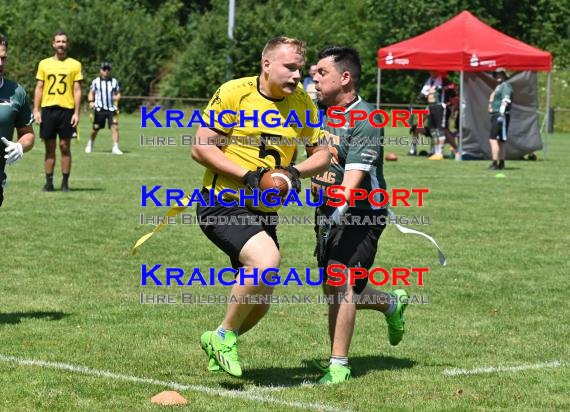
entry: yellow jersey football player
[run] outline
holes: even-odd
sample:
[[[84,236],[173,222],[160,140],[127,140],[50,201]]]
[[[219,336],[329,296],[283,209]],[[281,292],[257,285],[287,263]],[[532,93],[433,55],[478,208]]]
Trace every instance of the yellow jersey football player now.
[[[294,109],[301,119],[309,109],[312,124],[318,123],[318,111],[308,95],[298,86],[305,61],[304,43],[298,40],[284,37],[278,37],[269,41],[261,54],[261,75],[229,81],[221,86],[211,100],[203,115],[205,122],[210,125],[210,115],[223,116],[223,122],[216,122],[214,128],[200,127],[196,136],[199,144],[192,146],[192,158],[207,168],[203,182],[203,197],[209,203],[209,189],[213,188],[216,194],[223,189],[256,189],[265,168],[283,167],[293,174],[298,190],[300,186],[299,178],[312,176],[328,168],[330,154],[326,146],[319,145],[318,141],[322,134],[320,127],[308,127],[304,125],[270,128],[253,119],[253,110],[257,109],[260,116],[264,111],[275,110],[285,120]],[[209,370],[221,369],[234,376],[241,376],[242,372],[237,353],[237,335],[251,329],[269,310],[269,303],[252,303],[248,300],[242,301],[239,295],[270,295],[273,288],[257,279],[259,286],[254,286],[253,274],[255,269],[260,273],[267,268],[279,268],[280,256],[275,225],[204,225],[200,228],[212,242],[229,256],[234,269],[241,269],[232,288],[232,296],[222,323],[216,331],[205,332],[201,338],[201,344],[209,359]],[[197,213],[205,222],[209,216],[244,216],[239,221],[254,221],[261,215],[275,215],[277,211],[264,206],[254,207],[250,204],[225,207],[217,203],[214,207],[197,207]],[[295,166],[291,165],[296,146],[279,143],[272,139],[262,139],[260,144],[253,144],[247,139],[236,139],[237,143],[221,146],[206,144],[222,135],[230,137],[253,137],[276,136],[305,138],[310,143],[306,147],[308,158]],[[238,114],[245,109],[246,122],[241,126],[234,113]],[[235,126],[225,127],[220,123],[228,125],[237,122]]]
[[[55,51],[55,55],[40,61],[36,77],[37,81],[34,96],[34,108],[33,112],[36,122],[40,124],[40,138],[45,142],[46,152],[44,166],[46,177],[46,182],[43,191],[54,191],[53,174],[55,163],[56,138],[59,134],[59,145],[61,153],[61,168],[63,176],[61,190],[66,193],[69,189],[68,183],[71,167],[71,160],[70,141],[77,136],[76,128],[79,122],[81,97],[81,87],[80,82],[83,78],[82,74],[81,63],[67,56],[68,44],[68,35],[62,31],[54,34],[52,45]]]

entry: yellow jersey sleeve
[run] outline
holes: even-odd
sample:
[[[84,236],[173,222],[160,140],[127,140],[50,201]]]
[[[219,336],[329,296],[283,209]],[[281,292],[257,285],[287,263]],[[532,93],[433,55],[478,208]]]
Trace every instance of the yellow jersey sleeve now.
[[[204,111],[203,118],[207,125],[213,124],[215,125],[214,129],[226,135],[230,133],[232,127],[223,126],[218,120],[221,113],[221,119],[224,124],[231,124],[237,120],[237,116],[232,113],[231,111],[238,113],[239,101],[236,101],[236,97],[239,98],[239,93],[237,93],[233,84],[229,82],[223,85],[217,90]],[[211,121],[211,113],[214,117],[213,121]]]
[[[76,82],[83,80],[82,67],[80,62],[78,61],[75,62],[77,63],[75,66],[73,81]]]
[[[45,81],[45,71],[44,73],[45,60],[42,60],[38,65],[38,71],[37,69],[36,79],[41,81]]]

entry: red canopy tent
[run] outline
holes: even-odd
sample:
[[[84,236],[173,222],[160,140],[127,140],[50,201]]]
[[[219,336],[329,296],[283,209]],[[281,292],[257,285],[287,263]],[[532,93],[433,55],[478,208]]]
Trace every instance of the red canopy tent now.
[[[463,90],[463,71],[491,71],[498,67],[502,67],[514,71],[551,71],[552,65],[552,58],[551,53],[540,50],[508,36],[483,23],[468,11],[464,11],[441,25],[416,37],[382,48],[378,49],[378,69],[377,106],[380,107],[381,69],[409,69],[451,71],[461,71],[460,94]],[[546,108],[550,106],[550,73],[548,77],[547,97]],[[460,120],[460,137],[462,132],[461,115]],[[460,105],[461,111],[464,105]]]

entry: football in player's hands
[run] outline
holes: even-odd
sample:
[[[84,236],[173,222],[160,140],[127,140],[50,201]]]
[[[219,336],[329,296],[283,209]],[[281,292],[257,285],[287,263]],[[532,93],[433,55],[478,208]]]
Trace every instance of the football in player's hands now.
[[[271,169],[263,175],[260,181],[259,188],[262,192],[269,189],[275,189],[279,191],[278,197],[286,197],[290,190],[294,189],[294,182],[295,178],[290,172],[284,169]]]

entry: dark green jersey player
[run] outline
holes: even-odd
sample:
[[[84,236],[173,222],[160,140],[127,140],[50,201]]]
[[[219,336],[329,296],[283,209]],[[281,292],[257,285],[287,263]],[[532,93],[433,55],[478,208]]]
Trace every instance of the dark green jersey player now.
[[[27,95],[22,86],[13,81],[6,79],[0,77],[0,137],[4,137],[11,142],[15,129],[30,128],[33,119]],[[6,159],[4,157],[5,153],[2,153],[3,163]]]
[[[6,178],[5,167],[6,163],[10,164],[18,160],[23,156],[23,152],[30,150],[33,145],[34,136],[32,126],[31,126],[33,119],[26,93],[21,85],[17,83],[4,78],[4,73],[6,66],[8,47],[8,43],[6,37],[0,33],[0,144],[0,206],[2,205],[3,199],[3,190],[6,184],[7,176]],[[11,142],[15,128],[18,134],[18,142]]]
[[[344,382],[350,378],[351,373],[348,364],[348,352],[352,336],[357,308],[373,309],[386,314],[390,344],[396,345],[401,341],[404,331],[403,311],[406,305],[402,297],[407,296],[405,291],[397,290],[392,294],[380,292],[367,285],[368,278],[356,280],[354,287],[346,282],[338,287],[323,282],[324,295],[333,296],[333,301],[329,306],[329,334],[331,338],[331,350],[330,365],[321,368],[325,373],[318,383],[328,384]],[[317,209],[317,258],[319,266],[330,268],[333,272],[344,267],[345,273],[350,268],[364,268],[368,271],[374,263],[379,239],[386,223],[355,224],[358,218],[385,218],[387,210],[373,205],[367,200],[360,200],[351,208],[333,208],[325,206]],[[382,131],[361,120],[352,127],[336,128],[325,126],[328,137],[335,140],[329,148],[334,157],[327,172],[312,179],[313,190],[324,189],[334,184],[345,186],[343,196],[350,201],[350,189],[364,189],[368,191],[379,188],[386,190],[386,183],[383,176],[383,164]],[[319,104],[325,107],[339,106],[346,108],[345,116],[349,117],[349,111],[360,110],[370,113],[374,109],[358,96],[358,86],[361,70],[360,60],[357,51],[348,47],[331,47],[320,51],[315,82]],[[335,224],[319,224],[319,217],[324,215],[333,217]],[[374,303],[360,304],[355,303],[355,295]],[[350,219],[344,219],[345,215],[350,215]],[[329,122],[325,116],[324,123]],[[384,200],[380,198],[378,204]]]

